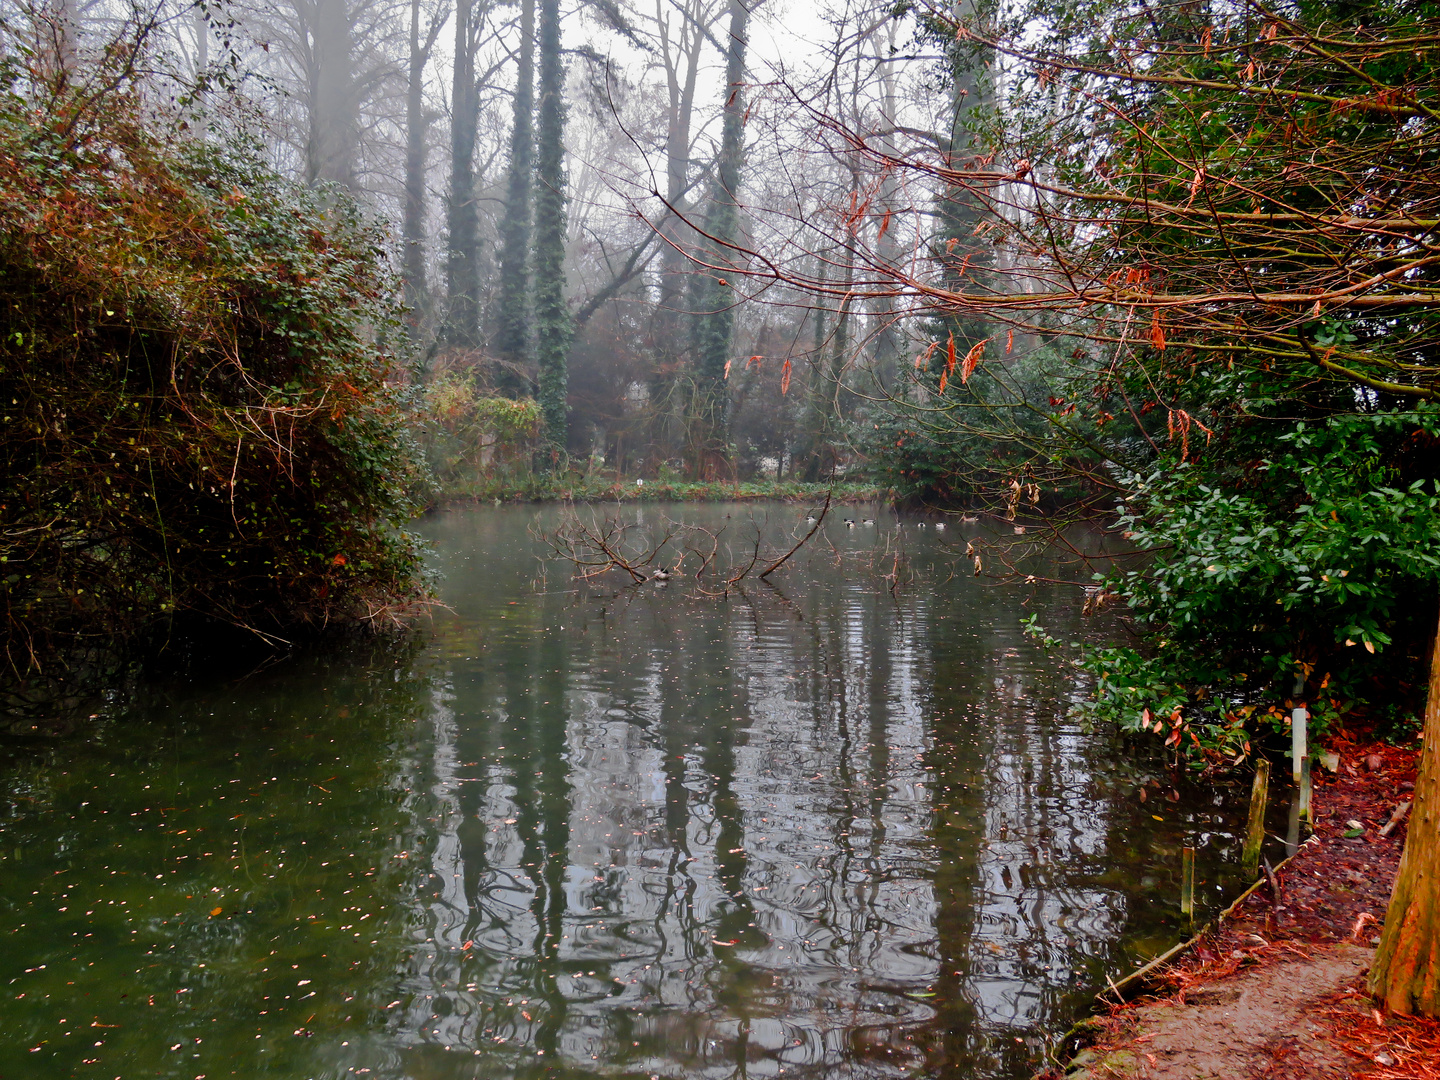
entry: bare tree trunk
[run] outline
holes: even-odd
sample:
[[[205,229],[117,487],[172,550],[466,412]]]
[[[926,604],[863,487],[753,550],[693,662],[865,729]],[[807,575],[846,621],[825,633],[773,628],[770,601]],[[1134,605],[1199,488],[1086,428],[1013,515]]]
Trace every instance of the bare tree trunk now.
[[[209,66],[209,50],[211,31],[208,12],[204,7],[197,4],[192,13],[193,27],[196,44],[195,72],[198,80],[204,78]]]
[[[506,366],[497,376],[498,387],[516,397],[530,390],[528,372],[534,357],[529,258],[532,220],[532,176],[534,164],[534,138],[533,121],[534,95],[535,0],[522,0],[521,41],[517,64],[505,218],[501,225],[502,241],[495,352]]]
[[[425,186],[426,172],[425,147],[428,125],[423,98],[423,75],[435,37],[433,30],[427,42],[421,43],[420,0],[411,0],[407,94],[402,269],[406,303],[410,310],[407,325],[412,339],[417,336],[428,301],[425,274]]]
[[[317,0],[312,30],[313,50],[310,77],[309,127],[306,162],[307,180],[312,184],[329,181],[353,188],[355,181],[355,150],[360,134],[352,74],[352,29],[345,0]]]
[[[695,0],[686,0],[672,44],[671,27],[663,0],[657,0],[656,18],[667,85],[666,136],[666,201],[670,211],[661,226],[663,241],[660,256],[659,302],[654,323],[654,365],[648,385],[652,419],[651,454],[656,460],[650,472],[678,452],[680,439],[676,428],[680,420],[675,381],[686,346],[683,313],[688,263],[682,250],[686,241],[694,238],[682,218],[690,209],[692,123],[696,89],[710,18],[710,7]]]
[[[77,63],[77,45],[80,28],[76,0],[50,0],[32,11],[31,17],[35,35],[35,47],[40,70],[53,79],[57,88],[74,73]]]
[[[808,482],[818,482],[834,470],[837,460],[835,445],[843,419],[842,406],[843,386],[850,347],[851,298],[846,294],[836,312],[833,332],[823,338],[823,315],[817,323],[816,357],[811,376],[807,431],[808,454],[803,477]],[[853,283],[856,225],[852,223],[846,229],[846,243],[839,255],[840,268],[838,283],[847,293]],[[859,176],[851,171],[851,196],[859,191]],[[819,276],[824,281],[823,267]]]
[[[1440,630],[1433,649],[1420,764],[1407,840],[1386,917],[1379,949],[1370,975],[1369,988],[1392,1012],[1440,1017]]]

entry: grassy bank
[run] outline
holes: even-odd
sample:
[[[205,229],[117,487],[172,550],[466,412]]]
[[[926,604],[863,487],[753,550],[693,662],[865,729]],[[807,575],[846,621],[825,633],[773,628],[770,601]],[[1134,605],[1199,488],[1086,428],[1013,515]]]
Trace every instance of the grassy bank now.
[[[573,473],[554,475],[500,475],[470,479],[465,483],[445,486],[435,495],[436,506],[473,501],[530,502],[553,501],[597,502],[602,501],[682,501],[705,502],[767,500],[821,504],[829,492],[835,502],[853,503],[891,500],[893,493],[887,488],[868,483],[840,482],[829,484],[788,481],[688,481],[672,478],[640,481]]]

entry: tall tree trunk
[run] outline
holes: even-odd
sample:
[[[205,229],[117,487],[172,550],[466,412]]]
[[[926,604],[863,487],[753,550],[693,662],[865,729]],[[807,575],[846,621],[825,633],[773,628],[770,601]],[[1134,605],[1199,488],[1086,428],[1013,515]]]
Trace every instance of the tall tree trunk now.
[[[672,53],[669,16],[662,0],[657,0],[656,17],[667,84],[666,138],[666,200],[669,210],[660,227],[662,235],[659,300],[654,323],[654,364],[648,385],[652,419],[650,451],[656,467],[679,452],[678,430],[683,409],[677,408],[676,379],[685,349],[683,310],[689,266],[682,248],[695,237],[683,218],[690,210],[691,152],[694,101],[705,42],[704,16],[708,14],[696,0],[688,0],[681,14]]]
[[[211,32],[208,12],[204,7],[197,4],[192,13],[193,30],[196,44],[195,73],[198,82],[206,76],[209,66],[209,48]]]
[[[539,0],[539,87],[540,91],[535,203],[534,280],[538,398],[543,426],[542,467],[549,468],[558,463],[565,450],[568,431],[568,355],[572,325],[565,299],[566,185],[564,166],[564,68],[561,55],[558,0]]]
[[[897,377],[901,344],[894,298],[883,295],[875,300],[872,307],[876,318],[874,341],[875,378],[886,392]],[[900,184],[895,170],[886,169],[882,174],[878,195],[875,253],[882,266],[897,266],[902,256],[898,241],[900,229],[892,226],[891,218],[900,208]],[[881,151],[893,158],[901,152],[892,130],[899,122],[897,64],[887,62],[881,72],[880,124],[886,133],[880,140]],[[898,30],[901,24],[899,18],[886,22],[884,38],[876,34],[877,53],[882,56],[895,56],[899,51]]]
[[[444,338],[447,344],[467,349],[479,347],[479,251],[478,216],[475,198],[474,155],[478,123],[479,99],[474,70],[476,39],[474,0],[458,0],[455,15],[456,29],[452,97],[451,172],[447,220],[448,241],[446,262],[448,309]]]
[[[1420,763],[1407,840],[1395,882],[1377,955],[1370,976],[1370,989],[1392,1012],[1440,1017],[1440,630],[1433,648]]]
[[[408,327],[412,339],[418,335],[427,302],[424,253],[425,182],[426,176],[425,148],[428,120],[424,111],[423,76],[430,49],[429,42],[422,45],[420,23],[420,0],[411,0],[408,78],[406,106],[406,145],[404,191],[402,270],[406,304],[409,308]]]
[[[957,182],[946,186],[941,195],[938,213],[941,231],[935,242],[935,255],[940,261],[946,287],[959,291],[972,291],[976,280],[992,262],[992,249],[975,231],[987,214],[981,199],[965,185]],[[947,44],[947,63],[950,86],[948,125],[940,147],[946,167],[959,172],[971,167],[971,159],[979,152],[975,139],[966,128],[990,92],[988,54],[966,41],[954,40]],[[979,318],[953,316],[942,320],[941,335],[954,335],[957,352],[963,353],[988,335],[988,324]],[[974,24],[977,0],[955,0],[952,9],[954,18],[963,25]],[[937,350],[930,372],[937,381],[944,350]]]
[[[850,345],[850,311],[852,302],[847,294],[836,311],[834,329],[827,333],[824,324],[824,309],[817,311],[815,359],[811,367],[809,406],[806,419],[806,457],[802,479],[808,482],[818,482],[833,471],[836,462],[835,443],[841,417],[841,394]],[[847,293],[853,282],[853,250],[856,233],[855,225],[851,223],[846,232],[846,244],[839,254],[840,268],[838,283]],[[826,264],[817,258],[821,268],[816,278],[823,283],[826,277]],[[852,172],[851,196],[858,192],[858,177]]]
[[[355,150],[359,135],[359,119],[352,72],[352,28],[345,0],[317,0],[312,31],[313,50],[310,77],[309,127],[306,158],[307,179],[310,183],[333,182],[351,188],[355,185]]]
[[[691,472],[698,477],[713,477],[723,474],[728,465],[728,436],[726,411],[725,366],[729,360],[733,333],[735,293],[723,269],[734,256],[727,246],[737,241],[739,222],[737,195],[743,167],[745,103],[743,88],[749,12],[742,0],[730,0],[730,38],[727,51],[726,94],[716,182],[706,220],[708,262],[720,269],[698,272],[694,358],[695,396],[691,419]]]
[[[535,7],[534,0],[523,0],[521,26],[522,38],[518,57],[505,216],[501,227],[502,243],[495,352],[504,365],[496,378],[500,389],[516,397],[529,390],[528,371],[533,358],[528,257],[531,237],[532,172],[534,165],[534,134],[533,130]]]
[[[77,64],[77,46],[80,30],[78,0],[49,0],[33,10],[31,15],[35,36],[35,52],[38,69],[60,89],[73,74]]]

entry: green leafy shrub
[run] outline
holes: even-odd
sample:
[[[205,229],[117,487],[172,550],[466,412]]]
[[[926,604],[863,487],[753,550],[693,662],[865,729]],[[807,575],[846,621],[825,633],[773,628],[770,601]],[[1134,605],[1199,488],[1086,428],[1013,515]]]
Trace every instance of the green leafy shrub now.
[[[1133,730],[1148,729],[1227,753],[1243,746],[1249,729],[1284,728],[1297,672],[1306,684],[1305,696],[1320,728],[1372,705],[1399,715],[1422,704],[1427,637],[1433,628],[1440,575],[1440,488],[1434,476],[1433,455],[1440,442],[1440,408],[1426,404],[1411,410],[1342,413],[1322,420],[1288,422],[1267,456],[1232,470],[1171,460],[1131,484],[1136,492],[1121,523],[1150,562],[1111,575],[1107,584],[1124,598],[1147,646],[1095,650],[1083,662],[1097,677],[1097,697],[1088,710]]]
[[[380,237],[338,192],[312,192],[284,180],[250,154],[175,134],[137,94],[35,96],[34,84],[10,67],[0,71],[0,570],[5,580],[4,642],[11,672],[33,671],[57,646],[131,638],[178,619],[214,620],[273,636],[342,619],[373,619],[418,595],[417,545],[400,527],[413,511],[405,492],[415,479],[405,373],[382,341],[392,333],[394,285],[385,269]]]
[[[491,473],[510,477],[529,473],[529,464],[541,423],[540,405],[532,399],[514,399],[487,395],[479,386],[473,372],[452,369],[436,373],[426,387],[424,406],[425,453],[443,491],[453,492]]]

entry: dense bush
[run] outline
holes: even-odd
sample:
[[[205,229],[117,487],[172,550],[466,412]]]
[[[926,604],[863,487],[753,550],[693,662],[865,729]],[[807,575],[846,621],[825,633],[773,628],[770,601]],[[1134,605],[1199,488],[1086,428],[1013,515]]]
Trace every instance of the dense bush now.
[[[427,383],[423,406],[424,450],[442,495],[448,495],[490,473],[527,474],[541,422],[540,406],[532,399],[513,399],[487,394],[472,371],[449,368],[435,371]]]
[[[418,594],[416,544],[400,527],[412,512],[406,494],[416,466],[407,441],[407,380],[383,342],[392,329],[393,284],[385,271],[379,237],[338,193],[309,191],[282,179],[252,156],[186,136],[134,96],[39,95],[18,70],[0,71],[0,573],[5,579],[4,638],[8,668],[23,675],[59,646],[129,637],[194,616],[277,636],[338,619],[373,618]]]
[[[1121,522],[1140,549],[1151,554],[1145,565],[1111,574],[1109,584],[1125,599],[1146,646],[1105,649],[1090,654],[1084,662],[1097,676],[1097,699],[1087,709],[1134,730],[1148,723],[1157,734],[1226,752],[1237,751],[1256,727],[1284,728],[1297,674],[1305,684],[1305,697],[1322,727],[1347,715],[1367,715],[1384,730],[1420,713],[1440,568],[1440,487],[1435,476],[1435,448],[1440,445],[1440,408],[1422,404],[1414,408],[1340,413],[1318,419],[1251,420],[1227,439],[1227,451],[1197,463],[1171,458],[1129,483],[1133,493]]]

